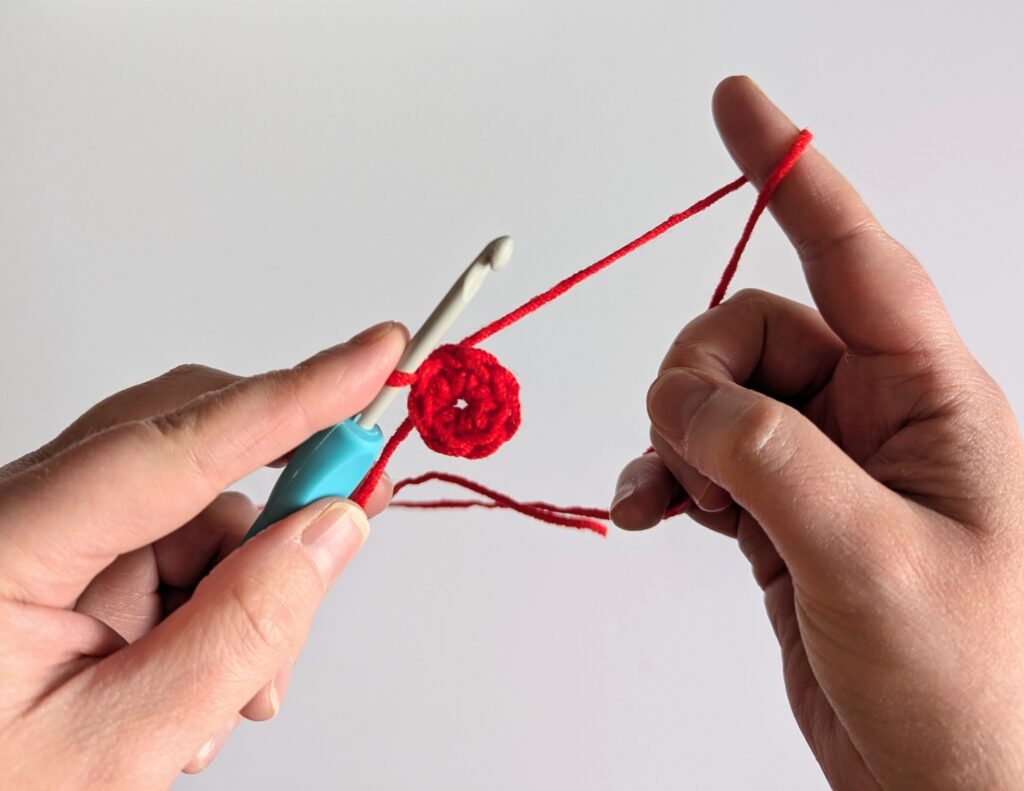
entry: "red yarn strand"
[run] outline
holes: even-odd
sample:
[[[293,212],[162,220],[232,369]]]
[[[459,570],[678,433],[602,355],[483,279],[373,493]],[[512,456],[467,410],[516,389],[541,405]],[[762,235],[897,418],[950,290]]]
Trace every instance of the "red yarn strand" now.
[[[489,499],[489,503],[483,503],[483,507],[500,508],[507,508],[551,524],[589,530],[605,536],[608,530],[605,525],[596,519],[608,520],[608,511],[575,507],[563,508],[542,502],[530,503],[519,502],[504,494],[464,477],[440,472],[430,472],[423,475],[401,481],[394,486],[396,494],[404,488],[432,481],[439,481],[459,486]],[[431,508],[449,507],[442,500],[412,505],[412,507]],[[460,501],[464,503],[453,507],[468,507],[478,504],[474,501]]]
[[[809,145],[814,136],[806,129],[800,132],[784,158],[777,164],[760,190],[754,207],[746,222],[739,240],[714,292],[709,305],[711,309],[721,303],[737,270],[740,259],[752,234],[754,228],[763,213],[775,191]]]
[[[489,509],[498,509],[513,508],[508,503],[518,503],[511,496],[502,494],[500,500],[468,500],[444,499],[421,501],[393,500],[389,507],[413,509],[465,509],[477,507]],[[406,487],[419,485],[433,481],[439,481],[459,486],[480,493],[479,484],[460,476],[436,472],[429,472],[420,476],[404,479],[395,484],[394,492],[395,496]],[[556,514],[579,516],[606,521],[610,519],[609,510],[576,506],[558,506],[539,501],[519,503],[524,506]],[[670,518],[684,512],[691,502],[687,496],[680,502],[672,506],[666,511],[665,518]]]
[[[387,465],[400,444],[408,437],[413,428],[411,419],[406,417],[385,445],[380,456],[350,499],[361,507],[365,508],[370,496],[380,482],[386,470]]]
[[[461,486],[477,493],[483,493],[478,489],[479,485],[461,476],[445,473],[429,472],[416,477],[404,479],[394,486],[394,494],[397,495],[404,488],[437,480]],[[523,502],[523,505],[542,510],[558,513],[598,519],[608,519],[608,513],[607,509],[602,509],[578,506],[559,506],[541,501]],[[468,500],[448,502],[463,502],[463,507],[481,506],[486,507],[495,507],[495,501],[481,501]],[[405,501],[401,503],[403,507],[420,507],[431,503]]]
[[[551,288],[512,311],[482,328],[462,341],[461,345],[475,346],[529,314],[537,310],[565,293],[572,288],[665,233],[682,222],[712,206],[722,198],[735,191],[747,183],[747,178],[741,176],[697,202],[683,211],[673,215],[661,223],[614,252],[587,267],[564,279]]]
[[[411,385],[410,416],[401,423],[352,499],[363,507],[377,485],[396,450],[416,426],[431,448],[447,454],[476,457],[489,454],[514,433],[519,420],[518,385],[513,376],[489,355],[475,362],[468,351],[478,344],[544,306],[592,276],[743,186],[748,180],[741,176],[596,262],[570,276],[464,339],[461,343],[439,348],[437,360],[446,355],[445,363],[424,364],[416,374],[394,373],[387,382],[391,386]],[[435,471],[399,481],[394,488],[395,495],[405,488],[435,481],[461,487],[487,499],[469,500],[395,501],[393,506],[426,509],[479,507],[512,510],[550,524],[590,530],[605,536],[609,511],[575,506],[563,507],[541,502],[523,502],[461,476]],[[723,301],[755,227],[779,185],[810,144],[813,135],[804,129],[764,182],[739,239],[711,298],[710,307],[715,307]],[[483,410],[474,405],[454,413],[458,399],[470,392],[477,396]],[[690,502],[689,497],[666,510],[665,519],[685,512]],[[506,425],[490,419],[494,413],[515,418]],[[468,424],[463,413],[475,408],[477,412]],[[484,433],[468,444],[460,431],[473,436]],[[452,367],[464,370],[460,376],[451,376]],[[466,424],[457,431],[454,422]]]

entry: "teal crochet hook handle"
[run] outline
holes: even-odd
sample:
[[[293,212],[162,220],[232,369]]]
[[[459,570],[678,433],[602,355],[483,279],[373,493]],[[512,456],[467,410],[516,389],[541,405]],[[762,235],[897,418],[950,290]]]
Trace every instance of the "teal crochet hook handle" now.
[[[363,428],[354,419],[350,419],[314,434],[297,449],[278,479],[264,508],[244,538],[247,541],[271,525],[315,501],[327,497],[349,497],[358,486],[379,456],[383,446],[383,435],[379,427]]]

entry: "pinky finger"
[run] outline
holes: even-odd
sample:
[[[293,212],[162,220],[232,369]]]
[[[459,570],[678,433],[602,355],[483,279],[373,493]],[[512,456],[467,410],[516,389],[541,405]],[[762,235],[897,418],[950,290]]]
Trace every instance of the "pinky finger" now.
[[[245,718],[251,721],[265,721],[274,717],[279,711],[284,699],[294,666],[294,662],[289,662],[278,670],[273,679],[264,686],[242,709],[240,713]]]
[[[197,774],[210,765],[242,718],[236,714],[222,730],[215,735],[203,745],[192,759],[182,770],[185,774]]]

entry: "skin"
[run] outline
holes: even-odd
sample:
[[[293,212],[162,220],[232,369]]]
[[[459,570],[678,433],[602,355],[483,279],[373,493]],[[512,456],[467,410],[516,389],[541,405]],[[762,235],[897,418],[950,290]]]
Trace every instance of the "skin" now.
[[[811,148],[778,189],[770,207],[801,259],[816,310],[768,293],[747,290],[691,321],[671,345],[647,399],[655,453],[628,463],[621,476],[611,515],[621,527],[635,531],[658,524],[669,503],[688,491],[697,503],[687,511],[698,523],[735,538],[753,570],[781,647],[785,682],[794,716],[829,782],[839,789],[1024,789],[1024,532],[1019,509],[1024,496],[1024,445],[1005,395],[964,347],[923,267],[881,228],[855,191],[821,154]],[[718,86],[713,111],[723,142],[745,174],[758,185],[788,148],[798,130],[747,78],[731,78]]]
[[[208,765],[241,717],[262,721],[276,714],[318,602],[368,536],[367,514],[347,500],[321,500],[277,523],[238,549],[258,510],[245,496],[223,490],[256,468],[280,460],[312,433],[359,412],[383,385],[408,340],[404,328],[389,321],[287,370],[245,378],[198,366],[186,366],[112,396],[91,409],[48,445],[0,470],[0,737],[4,745],[0,789],[167,788],[180,771],[196,772]],[[385,508],[392,486],[385,480],[366,506],[371,515]]]

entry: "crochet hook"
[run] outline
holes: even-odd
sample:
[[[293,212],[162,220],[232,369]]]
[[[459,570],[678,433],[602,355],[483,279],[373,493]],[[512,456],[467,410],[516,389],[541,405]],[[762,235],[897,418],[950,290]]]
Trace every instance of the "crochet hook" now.
[[[244,538],[248,540],[269,526],[311,503],[326,496],[347,497],[356,489],[380,454],[385,439],[377,421],[398,394],[398,388],[385,386],[360,415],[317,432],[296,449],[274,486],[267,503]],[[513,247],[510,237],[501,237],[489,243],[449,290],[410,341],[396,369],[405,373],[413,373],[436,347],[441,339],[479,289],[490,272],[502,269],[511,258]]]

